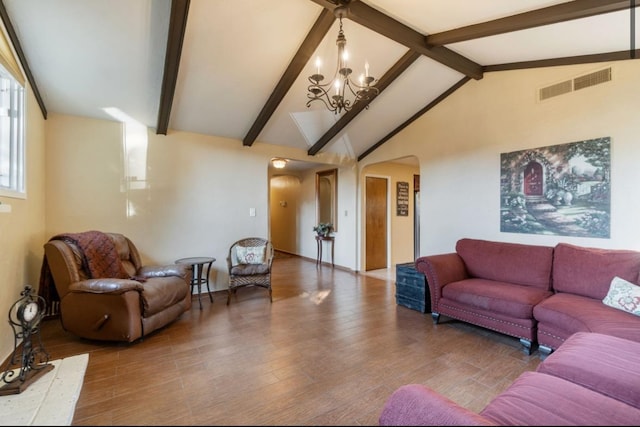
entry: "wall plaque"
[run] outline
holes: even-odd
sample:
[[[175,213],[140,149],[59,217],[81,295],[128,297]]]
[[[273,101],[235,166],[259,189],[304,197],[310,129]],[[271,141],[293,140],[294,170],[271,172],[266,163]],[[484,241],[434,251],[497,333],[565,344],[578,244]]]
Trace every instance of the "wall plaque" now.
[[[409,182],[397,182],[397,216],[408,216],[409,208]]]

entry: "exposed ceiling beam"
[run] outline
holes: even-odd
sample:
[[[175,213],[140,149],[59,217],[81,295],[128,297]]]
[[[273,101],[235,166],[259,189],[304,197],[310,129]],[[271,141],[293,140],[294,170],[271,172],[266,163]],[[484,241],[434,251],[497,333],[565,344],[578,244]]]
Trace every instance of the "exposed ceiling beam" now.
[[[417,52],[449,67],[467,76],[477,79],[481,79],[483,71],[482,66],[453,51],[441,46],[427,46],[425,35],[414,30],[379,11],[359,1],[352,1],[348,6],[348,12],[346,17],[361,25],[405,46]]]
[[[442,46],[427,46],[425,35],[416,31],[379,11],[357,0],[351,0],[347,6],[348,10],[345,17],[363,26],[403,45],[415,51],[447,66],[463,74],[476,79],[482,79],[482,66]],[[327,0],[311,0],[322,6],[333,11],[337,5]]]
[[[595,54],[556,58],[541,60],[526,61],[485,66],[485,72],[501,71],[523,69],[559,66],[579,64],[593,63],[614,61],[634,59],[640,57],[640,49],[631,51],[627,50],[607,53]]]
[[[333,24],[335,17],[331,11],[324,9],[319,16],[278,83],[243,141],[243,146],[251,146],[299,75]]]
[[[426,37],[426,43],[433,46],[450,44],[485,37],[547,25],[623,10],[632,7],[629,0],[576,0],[548,7],[468,26],[433,34]]]
[[[376,98],[368,102],[359,102],[353,105],[352,109],[343,115],[308,151],[308,155],[314,155],[318,152],[333,138],[352,120]],[[401,74],[422,55],[410,49],[381,77],[376,85],[379,91],[378,96]]]
[[[16,33],[9,17],[4,4],[2,0],[0,0],[0,15],[9,36],[11,43],[13,46],[24,71],[32,91],[41,110],[44,119],[47,119],[47,110],[29,66]]]
[[[171,11],[166,50],[162,85],[156,133],[166,135],[174,96],[178,73],[187,20],[190,0],[172,0],[171,7]]]
[[[414,121],[441,102],[450,95],[465,84],[472,78],[465,76],[446,91],[444,92],[426,106],[416,113],[410,118],[387,135],[360,155],[358,156],[357,161],[360,161],[372,152],[405,128]]]
[[[636,7],[635,0],[577,0],[557,5],[495,20],[434,34],[426,37],[427,44],[432,45],[447,44],[489,36],[572,20]],[[640,55],[640,51],[632,48],[628,51],[531,61],[487,66],[483,67],[484,72],[499,71],[587,63],[612,61],[617,60],[635,59]],[[414,120],[424,113],[423,109],[372,146],[358,157],[358,162],[383,144]],[[458,87],[454,86],[448,91],[444,93],[425,108],[431,108],[440,102]],[[464,84],[462,80],[458,84]]]

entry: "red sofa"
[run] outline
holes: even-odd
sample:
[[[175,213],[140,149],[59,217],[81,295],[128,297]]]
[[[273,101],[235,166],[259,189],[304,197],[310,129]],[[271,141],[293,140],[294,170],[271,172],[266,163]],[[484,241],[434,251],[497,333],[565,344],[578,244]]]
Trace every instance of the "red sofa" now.
[[[388,426],[411,425],[594,425],[637,425],[640,421],[640,343],[603,334],[584,332],[578,332],[570,337],[554,352],[545,359],[534,372],[528,371],[520,375],[509,387],[496,397],[479,413],[468,410],[448,398],[421,384],[411,384],[400,387],[387,400],[379,418],[379,425]]]
[[[562,243],[554,247],[489,241],[464,238],[456,242],[456,252],[421,257],[416,260],[416,269],[425,274],[431,298],[432,316],[435,323],[444,315],[519,338],[525,353],[530,354],[537,345],[543,355],[549,354],[575,332],[600,332],[640,342],[640,316],[604,305],[602,301],[609,289],[612,279],[617,276],[636,285],[640,279],[640,251],[589,248]]]
[[[559,346],[570,336],[576,332],[584,331],[597,332],[640,342],[640,317],[622,310],[610,307],[602,302],[608,292],[613,277],[617,276],[634,284],[640,283],[640,253],[635,251],[589,248],[561,243],[554,248],[552,287],[555,294],[537,304],[532,311],[537,324],[537,339],[540,351],[544,354],[548,354]]]

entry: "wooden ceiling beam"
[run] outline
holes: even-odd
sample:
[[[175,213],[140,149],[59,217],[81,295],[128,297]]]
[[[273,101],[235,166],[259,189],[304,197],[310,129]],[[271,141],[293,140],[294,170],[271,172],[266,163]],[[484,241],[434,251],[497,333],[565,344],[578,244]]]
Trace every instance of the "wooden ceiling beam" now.
[[[278,106],[295,81],[335,21],[335,17],[331,11],[324,9],[319,16],[289,65],[253,124],[251,128],[243,140],[243,146],[251,146],[275,111]]]
[[[581,64],[605,62],[634,59],[640,57],[640,49],[605,53],[555,58],[542,60],[537,60],[491,65],[485,67],[486,72],[513,70],[547,67]]]
[[[190,0],[172,0],[171,5],[171,11],[163,75],[156,133],[166,135],[168,127],[170,116],[176,85],[182,49],[186,27]]]
[[[22,66],[28,82],[39,106],[44,119],[46,120],[48,115],[47,110],[29,66],[25,55],[23,51],[18,37],[6,10],[5,6],[2,0],[0,0],[0,16],[8,33],[9,37],[18,57],[18,60]]]
[[[476,79],[481,79],[483,75],[483,71],[482,66],[455,52],[441,46],[428,46],[426,40],[426,36],[418,32],[373,8],[359,1],[355,1],[349,4],[348,9],[347,17],[355,22],[405,46],[417,52],[453,69],[469,77]]]
[[[426,37],[426,43],[430,46],[440,46],[485,37],[547,25],[623,10],[631,8],[629,0],[576,0],[559,4],[494,20],[433,34]]]
[[[482,66],[453,51],[441,46],[427,46],[425,35],[416,31],[366,4],[360,1],[352,0],[347,6],[347,13],[345,17],[361,25],[436,61],[445,65],[467,76],[481,80],[483,71]],[[333,11],[336,5],[325,0],[311,0],[318,4]]]

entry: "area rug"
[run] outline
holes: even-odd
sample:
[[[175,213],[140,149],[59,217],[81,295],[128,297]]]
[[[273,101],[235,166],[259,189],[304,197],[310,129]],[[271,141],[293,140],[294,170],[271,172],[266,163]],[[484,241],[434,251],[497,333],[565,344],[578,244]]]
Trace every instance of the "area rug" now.
[[[89,354],[84,354],[56,360],[49,362],[55,367],[31,384],[20,394],[0,396],[0,426],[10,426],[37,425],[42,426],[49,425],[56,426],[72,424],[75,409],[80,393],[89,358]]]

